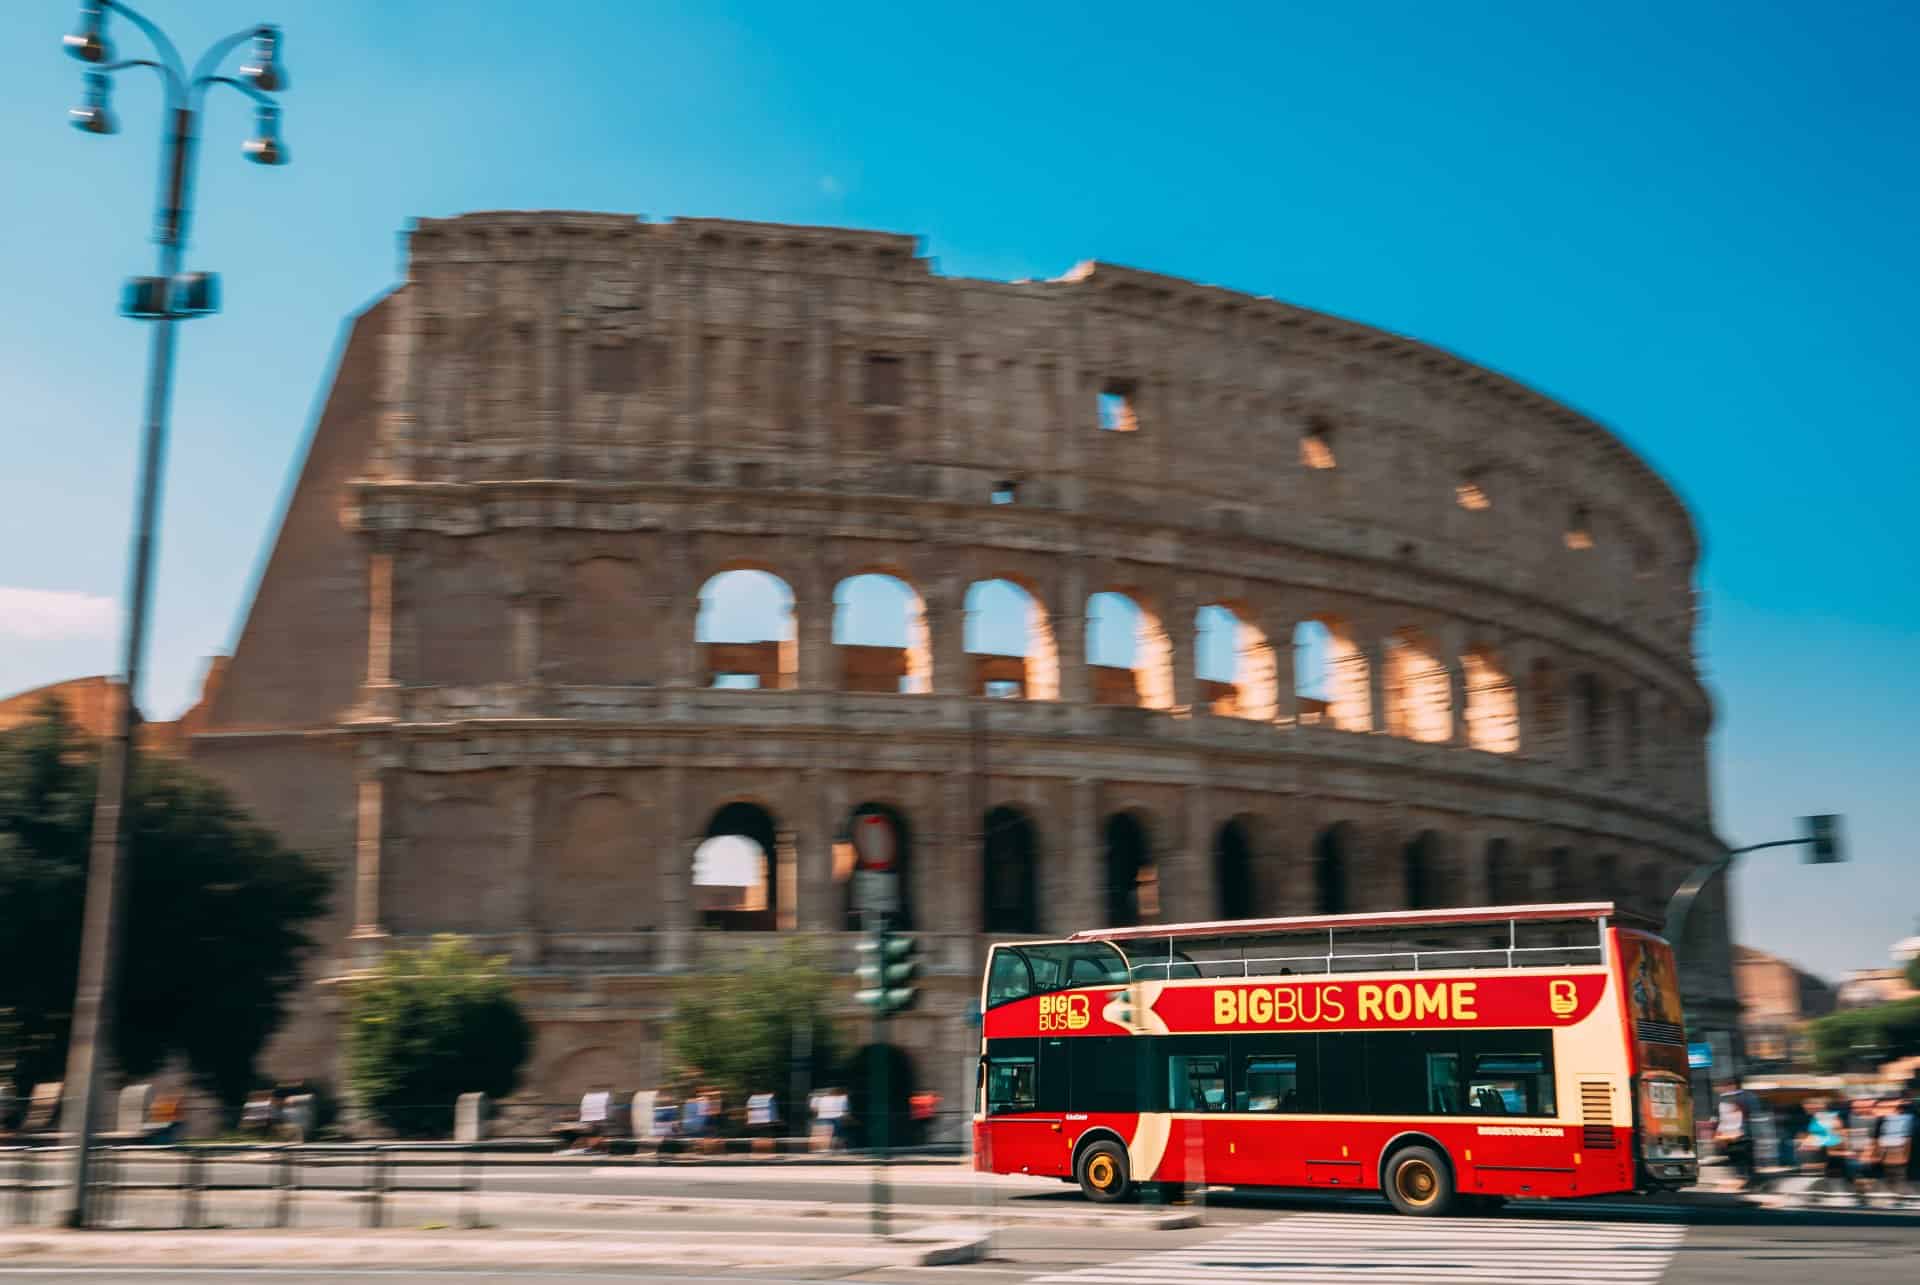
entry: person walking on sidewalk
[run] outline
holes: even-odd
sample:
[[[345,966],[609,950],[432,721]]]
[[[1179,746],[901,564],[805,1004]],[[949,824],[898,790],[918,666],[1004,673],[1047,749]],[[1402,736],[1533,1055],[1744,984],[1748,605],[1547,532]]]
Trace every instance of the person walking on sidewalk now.
[[[1742,1190],[1752,1188],[1755,1180],[1755,1164],[1752,1121],[1747,1102],[1735,1083],[1727,1082],[1721,1085],[1715,1138],[1735,1172],[1740,1177]]]
[[[1882,1182],[1888,1191],[1906,1194],[1911,1191],[1912,1139],[1913,1118],[1909,1103],[1898,1099],[1882,1100],[1878,1130]]]

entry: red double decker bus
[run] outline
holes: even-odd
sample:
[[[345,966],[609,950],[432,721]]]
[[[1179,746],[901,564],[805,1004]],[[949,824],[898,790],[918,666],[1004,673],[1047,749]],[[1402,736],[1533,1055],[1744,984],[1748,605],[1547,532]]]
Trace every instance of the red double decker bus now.
[[[1075,1180],[1091,1200],[1119,1201],[1145,1183],[1380,1190],[1403,1213],[1427,1214],[1514,1197],[1577,1197],[1690,1185],[1698,1178],[1679,993],[1670,946],[1652,933],[1617,924],[1612,903],[1574,903],[1150,926],[1079,933],[1064,941],[995,944],[982,990],[983,1040],[974,1120],[976,1169]]]

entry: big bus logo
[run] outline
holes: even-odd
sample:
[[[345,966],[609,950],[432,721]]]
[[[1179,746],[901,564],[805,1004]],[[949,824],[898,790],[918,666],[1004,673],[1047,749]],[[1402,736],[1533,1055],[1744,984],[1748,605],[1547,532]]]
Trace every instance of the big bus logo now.
[[[1549,1006],[1556,1017],[1567,1018],[1575,1012],[1579,1003],[1575,983],[1569,979],[1555,979],[1549,983]]]
[[[1085,1029],[1090,1023],[1090,1002],[1087,994],[1070,994],[1041,995],[1039,1003],[1039,1030],[1044,1031],[1075,1031]]]

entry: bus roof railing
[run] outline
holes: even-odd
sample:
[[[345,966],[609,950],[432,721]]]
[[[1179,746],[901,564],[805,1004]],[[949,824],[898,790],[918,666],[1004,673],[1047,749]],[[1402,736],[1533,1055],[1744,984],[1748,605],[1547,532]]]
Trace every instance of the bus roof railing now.
[[[1087,930],[1072,934],[1067,941],[1109,941],[1121,943],[1131,940],[1194,937],[1231,937],[1344,929],[1446,927],[1537,921],[1606,920],[1618,917],[1612,901],[1595,902],[1537,903],[1499,906],[1375,912],[1238,920],[1208,921]]]

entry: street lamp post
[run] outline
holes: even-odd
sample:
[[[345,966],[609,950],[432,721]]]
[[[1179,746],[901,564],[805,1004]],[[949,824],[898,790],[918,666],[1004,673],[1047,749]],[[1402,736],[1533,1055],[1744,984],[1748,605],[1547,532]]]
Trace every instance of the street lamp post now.
[[[103,745],[89,858],[81,954],[66,1073],[63,1115],[73,1143],[62,1187],[61,1221],[70,1226],[87,1226],[90,1152],[106,1064],[112,1053],[115,988],[125,897],[127,842],[125,815],[131,771],[138,685],[144,651],[156,508],[166,439],[174,347],[174,322],[218,310],[217,278],[181,272],[190,214],[198,121],[207,91],[217,84],[235,88],[256,103],[257,133],[244,144],[244,155],[262,165],[284,165],[288,155],[278,136],[278,108],[272,95],[286,88],[278,27],[260,23],[213,44],[189,73],[175,46],[157,26],[118,0],[83,2],[78,25],[63,41],[70,54],[87,65],[85,100],[69,113],[74,127],[95,136],[117,132],[108,101],[112,74],[134,67],[152,68],[162,80],[164,96],[161,178],[156,219],[157,275],[130,279],[121,302],[124,315],[155,323],[152,337],[124,636],[122,684],[111,735]],[[110,14],[118,14],[146,35],[156,58],[115,60],[105,31]],[[237,78],[217,73],[227,56],[248,40],[254,45]]]

